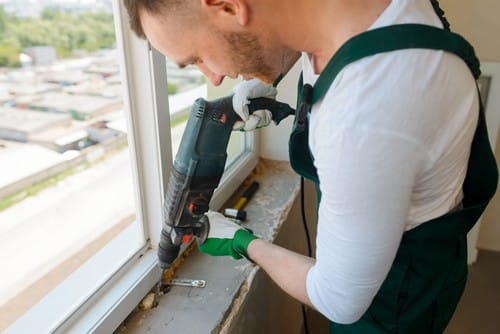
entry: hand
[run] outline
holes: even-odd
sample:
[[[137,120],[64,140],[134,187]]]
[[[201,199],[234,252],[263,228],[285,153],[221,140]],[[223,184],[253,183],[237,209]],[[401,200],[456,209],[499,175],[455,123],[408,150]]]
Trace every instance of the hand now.
[[[257,79],[253,79],[241,82],[231,91],[234,93],[232,101],[233,103],[233,108],[243,121],[236,121],[232,130],[241,130],[248,131],[269,125],[272,119],[272,113],[268,110],[256,110],[250,115],[248,106],[250,103],[249,99],[263,97],[275,99],[277,92],[276,88],[272,85],[263,83]]]
[[[236,259],[241,259],[243,256],[248,258],[247,253],[248,244],[257,237],[247,230],[217,212],[212,211],[208,211],[206,215],[209,221],[209,233],[207,238],[204,243],[198,246],[199,250],[204,253],[214,256],[231,256]]]

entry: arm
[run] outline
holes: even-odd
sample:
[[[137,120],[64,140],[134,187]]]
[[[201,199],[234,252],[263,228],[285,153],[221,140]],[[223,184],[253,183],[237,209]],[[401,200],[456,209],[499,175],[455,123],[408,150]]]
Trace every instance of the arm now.
[[[307,305],[312,306],[306,291],[306,277],[309,270],[314,264],[315,260],[260,239],[255,239],[249,244],[247,252],[248,256],[255,262],[260,265],[263,270],[270,276],[273,281],[292,297]]]
[[[262,267],[283,290],[303,303],[313,306],[331,320],[340,323],[351,323],[359,319],[366,311],[389,271],[404,232],[415,175],[423,159],[420,147],[412,141],[394,134],[383,134],[349,129],[333,131],[330,125],[328,135],[316,148],[315,161],[321,181],[322,200],[319,210],[316,261],[260,240],[251,241],[248,250],[249,257]]]
[[[329,133],[316,149],[315,160],[321,182],[322,199],[319,210],[316,260],[306,257],[259,239],[223,217],[210,217],[210,234],[207,241],[199,247],[201,251],[214,255],[231,255],[236,258],[248,257],[261,266],[284,291],[305,304],[311,305],[328,318],[338,323],[352,323],[359,319],[367,309],[389,271],[405,227],[415,174],[422,156],[421,148],[413,142],[391,134],[375,134],[356,131],[334,131],[329,127]],[[222,223],[231,225],[222,233]]]
[[[330,320],[339,323],[352,323],[359,319],[366,311],[389,271],[404,231],[414,182],[425,155],[418,143],[395,133],[373,131],[369,129],[347,129],[331,127],[334,122],[319,122],[325,127],[314,129],[321,141],[312,146],[316,165],[321,182],[322,198],[319,209],[316,260],[308,258],[262,240],[251,239],[246,242],[232,232],[219,236],[219,240],[229,240],[232,249],[236,249],[238,254],[248,257],[262,267],[283,290],[303,303],[313,306]],[[210,219],[211,233],[216,231],[214,219]],[[205,252],[215,255],[207,246]],[[236,225],[234,229],[242,229]]]

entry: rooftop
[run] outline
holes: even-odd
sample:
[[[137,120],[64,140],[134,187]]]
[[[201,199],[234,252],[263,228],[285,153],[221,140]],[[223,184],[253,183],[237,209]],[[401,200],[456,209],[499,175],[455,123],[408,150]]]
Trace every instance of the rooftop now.
[[[61,112],[70,112],[74,111],[79,113],[90,114],[100,111],[102,108],[106,108],[117,104],[122,101],[119,99],[114,99],[97,96],[88,96],[84,95],[68,94],[60,92],[51,92],[41,95],[34,96],[22,100],[23,103],[28,105],[32,108],[50,111]]]
[[[44,112],[12,108],[0,107],[0,128],[28,133],[38,132],[57,125],[66,124],[70,122],[71,118],[69,115]]]

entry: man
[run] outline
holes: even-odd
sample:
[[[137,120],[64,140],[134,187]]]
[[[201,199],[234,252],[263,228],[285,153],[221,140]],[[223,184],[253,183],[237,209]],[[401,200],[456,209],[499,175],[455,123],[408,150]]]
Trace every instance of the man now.
[[[315,308],[331,320],[331,333],[441,333],[449,321],[465,285],[466,273],[466,233],[478,218],[495,190],[498,175],[485,132],[475,80],[478,73],[477,60],[467,43],[449,32],[447,24],[435,0],[313,0],[309,1],[265,0],[125,0],[133,30],[182,67],[191,64],[198,66],[214,85],[220,84],[225,76],[259,80],[269,84],[288,71],[301,51],[303,72],[302,101],[290,140],[290,160],[294,169],[317,183],[321,196],[318,214],[318,232],[315,259],[306,257],[259,239],[216,213],[209,212],[210,236],[199,249],[213,255],[246,256],[262,267],[282,289],[298,300]],[[273,96],[273,88],[250,79],[237,88],[233,103],[247,130],[269,123],[265,113],[253,120],[244,109],[245,97]]]

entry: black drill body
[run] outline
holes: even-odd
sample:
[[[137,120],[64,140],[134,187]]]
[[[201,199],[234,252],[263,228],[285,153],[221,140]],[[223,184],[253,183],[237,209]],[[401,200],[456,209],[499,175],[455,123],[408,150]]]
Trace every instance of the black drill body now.
[[[162,270],[168,268],[178,256],[181,244],[188,241],[193,236],[197,238],[199,243],[203,243],[208,234],[209,224],[206,215],[214,191],[218,186],[224,171],[227,155],[227,147],[234,123],[241,118],[233,111],[232,102],[232,95],[209,102],[201,98],[196,100],[192,108],[170,175],[165,197],[164,208],[164,218],[158,250],[159,265]],[[266,109],[271,111],[273,121],[277,124],[295,111],[287,105],[271,99],[263,98],[252,99],[249,107],[250,113],[256,110]]]

